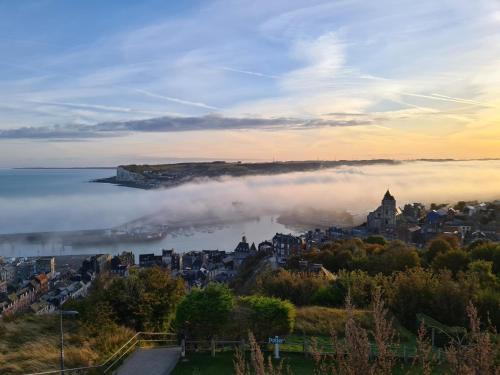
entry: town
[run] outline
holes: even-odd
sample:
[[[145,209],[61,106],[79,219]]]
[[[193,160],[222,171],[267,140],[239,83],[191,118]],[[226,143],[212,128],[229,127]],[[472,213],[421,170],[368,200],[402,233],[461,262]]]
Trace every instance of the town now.
[[[0,318],[23,312],[31,312],[35,314],[47,314],[55,312],[69,299],[85,297],[94,279],[101,273],[105,272],[126,277],[132,267],[148,267],[159,266],[184,279],[189,287],[202,287],[211,282],[227,283],[234,279],[247,258],[258,255],[268,258],[271,267],[276,268],[285,266],[290,257],[305,255],[326,243],[341,239],[362,238],[377,235],[390,240],[400,240],[421,249],[431,240],[442,234],[454,236],[463,246],[478,240],[498,241],[500,232],[498,218],[500,214],[500,201],[486,202],[459,202],[453,205],[433,204],[427,209],[422,203],[405,204],[403,208],[398,207],[395,198],[388,190],[383,197],[380,206],[368,214],[366,223],[356,227],[347,228],[331,227],[325,230],[315,229],[298,236],[277,232],[273,238],[257,243],[250,243],[244,235],[231,253],[217,249],[178,253],[173,249],[163,249],[157,254],[140,254],[137,259],[132,251],[113,256],[109,254],[98,254],[86,257],[74,255],[69,263],[67,257],[0,258]],[[322,264],[309,264],[304,260],[300,265],[310,271],[322,270]]]

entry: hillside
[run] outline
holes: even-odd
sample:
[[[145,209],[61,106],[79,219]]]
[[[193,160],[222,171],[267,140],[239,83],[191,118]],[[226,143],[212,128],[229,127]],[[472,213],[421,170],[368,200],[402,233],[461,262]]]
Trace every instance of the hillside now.
[[[147,165],[123,165],[119,166],[115,177],[95,180],[97,182],[113,183],[136,188],[149,189],[171,187],[187,183],[199,179],[207,178],[214,179],[225,176],[238,177],[261,175],[273,175],[297,172],[306,172],[343,166],[358,166],[380,164],[395,164],[399,161],[387,159],[376,159],[372,160],[359,160],[319,161],[291,161],[258,163],[228,162],[223,161],[205,162]]]

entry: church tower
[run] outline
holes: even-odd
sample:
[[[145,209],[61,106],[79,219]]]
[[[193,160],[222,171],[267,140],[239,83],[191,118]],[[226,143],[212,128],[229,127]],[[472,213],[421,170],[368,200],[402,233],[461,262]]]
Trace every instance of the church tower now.
[[[390,228],[394,228],[396,225],[396,201],[389,191],[388,189],[382,201],[381,209],[382,211],[382,219],[381,226],[386,229]]]

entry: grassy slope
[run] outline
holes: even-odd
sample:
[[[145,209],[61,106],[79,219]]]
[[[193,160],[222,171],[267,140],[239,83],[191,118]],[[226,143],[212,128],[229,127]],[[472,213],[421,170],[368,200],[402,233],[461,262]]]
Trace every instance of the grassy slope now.
[[[12,321],[0,322],[0,374],[4,375],[11,374],[20,374],[59,368],[60,343],[59,328],[59,315],[47,315],[43,316],[25,315],[19,317]],[[107,353],[99,352],[96,348],[112,350],[127,340],[132,335],[129,330],[119,330],[116,335],[109,337],[92,338],[86,337],[76,320],[66,319],[64,323],[65,337],[65,363],[67,368],[89,365],[99,363]]]

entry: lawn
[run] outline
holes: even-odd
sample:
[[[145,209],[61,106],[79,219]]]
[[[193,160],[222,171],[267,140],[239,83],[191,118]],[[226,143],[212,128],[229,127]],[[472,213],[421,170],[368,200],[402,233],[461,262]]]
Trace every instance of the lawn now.
[[[223,352],[217,354],[214,359],[208,354],[194,353],[190,354],[185,358],[180,360],[178,364],[171,375],[216,375],[233,374],[233,352]],[[302,354],[294,353],[283,354],[283,363],[293,369],[293,375],[309,375],[313,373],[314,366],[312,360]],[[280,360],[273,360],[273,364],[278,365]]]
[[[180,360],[178,364],[171,375],[229,375],[234,373],[233,366],[233,352],[224,352],[222,353],[217,353],[216,357],[212,358],[209,354],[196,353],[188,354],[186,358]],[[314,368],[314,364],[311,358],[298,353],[282,353],[284,364],[289,366],[293,375],[309,375],[313,374]],[[395,366],[394,375],[406,375],[421,374],[422,370],[415,368],[410,364],[400,365]],[[444,373],[443,369],[438,369],[432,372],[437,375]],[[277,365],[280,360],[273,360],[273,364]]]

